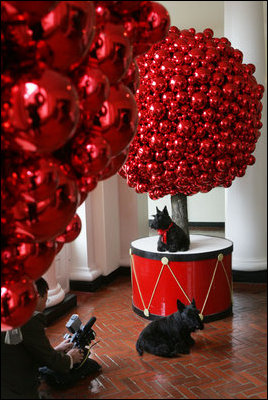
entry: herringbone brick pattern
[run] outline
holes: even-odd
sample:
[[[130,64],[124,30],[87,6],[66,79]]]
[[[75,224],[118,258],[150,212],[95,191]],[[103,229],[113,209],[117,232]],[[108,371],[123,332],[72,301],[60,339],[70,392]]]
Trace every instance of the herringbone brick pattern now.
[[[136,353],[135,344],[139,333],[148,322],[134,313],[131,307],[131,277],[121,276],[107,286],[93,293],[76,292],[78,305],[46,330],[52,345],[58,344],[66,330],[65,325],[72,313],[77,313],[84,324],[93,314],[97,319],[95,324],[96,340],[101,340],[92,350],[92,357],[102,365],[102,371],[99,375],[85,378],[74,387],[64,390],[57,390],[50,388],[45,384],[40,385],[50,399],[81,399],[85,398],[106,399],[256,399],[267,398],[266,339],[266,284],[234,283],[233,316],[218,321],[207,323],[204,330],[193,334],[196,342],[190,354],[171,359],[161,358],[146,353],[141,357]]]

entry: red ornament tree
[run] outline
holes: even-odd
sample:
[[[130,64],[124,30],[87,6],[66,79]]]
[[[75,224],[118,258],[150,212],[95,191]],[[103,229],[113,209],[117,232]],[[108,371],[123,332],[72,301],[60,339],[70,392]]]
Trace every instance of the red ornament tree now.
[[[229,187],[234,179],[245,174],[247,166],[255,163],[254,150],[260,134],[262,105],[260,101],[263,95],[264,87],[258,83],[253,75],[256,67],[252,64],[242,64],[243,55],[241,51],[233,48],[227,37],[215,38],[210,28],[196,34],[195,29],[181,30],[173,26],[165,39],[155,45],[146,53],[137,58],[140,74],[140,86],[136,94],[136,99],[139,111],[139,121],[137,133],[130,147],[127,161],[118,173],[127,180],[127,184],[139,193],[147,192],[152,200],[171,194],[172,218],[188,234],[187,197],[200,192],[205,193],[218,186]]]

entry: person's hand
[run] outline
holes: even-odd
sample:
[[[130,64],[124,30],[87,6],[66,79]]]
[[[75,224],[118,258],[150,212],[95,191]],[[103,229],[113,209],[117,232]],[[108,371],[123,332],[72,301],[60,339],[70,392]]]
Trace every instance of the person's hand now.
[[[61,351],[66,352],[73,348],[73,343],[70,342],[70,339],[66,339],[63,341],[58,345],[54,348],[57,351]]]
[[[71,355],[74,364],[79,363],[83,360],[84,356],[83,352],[81,352],[83,351],[77,348],[72,348],[74,349],[69,350],[67,354],[70,355]]]

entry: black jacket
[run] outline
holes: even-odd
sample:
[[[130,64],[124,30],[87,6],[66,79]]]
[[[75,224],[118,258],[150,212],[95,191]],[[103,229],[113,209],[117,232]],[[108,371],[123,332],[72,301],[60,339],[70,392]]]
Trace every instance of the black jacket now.
[[[63,353],[55,350],[51,345],[45,333],[45,317],[43,313],[35,312],[29,321],[25,325],[20,328],[23,336],[23,341],[15,345],[5,344],[5,336],[6,332],[1,332],[1,399],[31,399],[38,398],[38,367],[46,366],[58,372],[67,373],[70,367],[70,357]]]

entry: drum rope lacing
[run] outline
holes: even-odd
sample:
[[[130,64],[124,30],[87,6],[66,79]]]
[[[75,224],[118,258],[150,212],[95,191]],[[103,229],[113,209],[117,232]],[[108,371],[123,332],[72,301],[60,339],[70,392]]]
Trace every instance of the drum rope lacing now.
[[[162,257],[161,261],[162,263],[162,267],[160,271],[153,289],[151,297],[147,308],[145,305],[138,280],[135,268],[134,261],[132,253],[130,248],[131,267],[131,271],[133,271],[137,285],[138,290],[144,309],[144,315],[148,318],[150,313],[149,311],[151,304],[153,298],[159,281],[165,265],[166,265],[177,283],[190,305],[191,301],[183,289],[180,283],[169,265],[169,261],[167,257]],[[219,262],[220,262],[224,271],[229,288],[232,300],[232,286],[229,280],[223,261],[223,257],[224,257],[222,253],[220,253],[217,258],[217,260],[206,296],[201,310],[200,315],[201,319],[203,319],[203,314],[214,280],[218,266]]]

